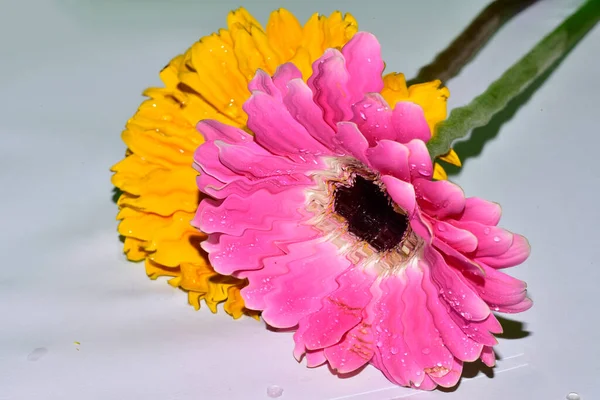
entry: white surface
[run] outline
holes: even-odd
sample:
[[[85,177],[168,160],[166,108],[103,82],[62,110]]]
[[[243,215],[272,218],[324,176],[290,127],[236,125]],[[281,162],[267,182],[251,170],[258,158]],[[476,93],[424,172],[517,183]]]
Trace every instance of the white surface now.
[[[147,280],[142,266],[125,262],[116,231],[116,207],[111,201],[110,166],[121,158],[124,149],[119,132],[142,100],[140,93],[146,86],[158,84],[158,72],[169,59],[197,39],[224,25],[226,12],[240,4],[232,1],[32,0],[3,2],[0,17],[0,195],[0,255],[0,399],[268,399],[267,390],[275,384],[284,390],[281,399],[479,399],[565,399],[569,392],[578,392],[583,400],[600,399],[597,331],[600,327],[597,290],[600,280],[598,234],[600,176],[595,161],[600,143],[597,120],[599,84],[600,29],[594,30],[501,130],[497,138],[487,143],[481,156],[467,160],[457,180],[468,193],[500,202],[505,210],[501,225],[527,236],[534,248],[530,261],[510,273],[528,281],[535,308],[511,319],[525,322],[530,335],[519,340],[502,340],[497,349],[502,358],[492,380],[482,374],[463,382],[455,393],[422,393],[395,387],[371,367],[349,380],[336,378],[326,368],[308,369],[293,360],[291,334],[272,333],[251,318],[234,321],[224,314],[214,316],[205,308],[198,313],[186,304],[186,296],[164,283]],[[389,70],[405,71],[409,77],[435,56],[485,5],[485,0],[425,1],[268,1],[244,3],[263,23],[271,10],[284,5],[304,20],[314,11],[328,13],[337,8],[354,13],[362,29],[379,35]],[[574,0],[544,0],[509,23],[463,73],[449,83],[452,107],[470,100],[580,3]]]

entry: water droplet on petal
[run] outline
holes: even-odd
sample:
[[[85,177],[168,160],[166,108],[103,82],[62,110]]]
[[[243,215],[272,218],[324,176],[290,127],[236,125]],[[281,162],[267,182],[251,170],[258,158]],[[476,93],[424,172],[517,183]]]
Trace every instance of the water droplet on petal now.
[[[487,226],[484,230],[484,234],[487,235],[490,233],[490,228],[488,227]]]
[[[428,348],[424,348],[422,351],[423,354],[425,355],[429,355],[431,352],[432,351]]]
[[[501,238],[500,240],[500,237],[496,236],[493,238],[493,241],[497,243],[500,242]]]
[[[398,349],[395,347],[391,347],[390,350],[391,354],[395,355],[398,354]]]
[[[438,230],[442,232],[447,230],[446,229],[446,228],[443,224],[439,223],[441,224],[437,224],[436,226]]]
[[[579,394],[574,392],[572,392],[568,394],[566,398],[568,400],[580,400],[581,398]]]

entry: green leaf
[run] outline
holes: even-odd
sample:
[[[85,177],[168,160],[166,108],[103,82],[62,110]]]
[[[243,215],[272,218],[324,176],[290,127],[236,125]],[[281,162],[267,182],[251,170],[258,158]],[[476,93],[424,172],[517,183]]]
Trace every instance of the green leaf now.
[[[447,153],[451,149],[452,141],[466,136],[472,129],[486,125],[496,113],[502,110],[510,100],[516,97],[563,56],[594,27],[600,18],[600,0],[589,0],[552,32],[541,41],[527,54],[510,68],[497,80],[490,85],[486,91],[471,101],[468,105],[454,109],[446,120],[439,123],[432,138],[427,144],[432,160]]]

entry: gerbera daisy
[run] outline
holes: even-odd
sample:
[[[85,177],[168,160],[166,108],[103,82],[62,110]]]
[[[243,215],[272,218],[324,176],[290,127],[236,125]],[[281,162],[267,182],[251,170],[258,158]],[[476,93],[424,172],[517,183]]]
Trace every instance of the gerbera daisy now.
[[[215,313],[217,304],[224,301],[224,310],[237,318],[245,311],[239,292],[245,281],[217,275],[198,247],[204,235],[189,226],[200,199],[195,183],[196,172],[192,169],[193,152],[203,140],[194,127],[202,119],[211,118],[245,130],[246,116],[240,106],[251,96],[247,86],[258,68],[274,74],[277,65],[290,61],[300,70],[304,80],[310,76],[312,63],[328,48],[340,48],[357,32],[357,23],[351,15],[334,12],[328,18],[315,13],[303,27],[289,11],[282,9],[273,12],[265,29],[242,7],[228,15],[228,29],[199,40],[182,55],[176,57],[159,73],[165,88],[149,88],[144,93],[148,98],[128,122],[122,137],[128,148],[125,158],[113,167],[113,184],[123,192],[118,199],[119,232],[124,238],[124,251],[131,261],[145,261],[146,272],[153,280],[162,275],[170,277],[169,284],[187,290],[190,304],[198,309],[202,298]],[[382,95],[391,103],[395,99],[409,99],[423,106],[428,123],[432,126],[446,117],[446,89],[438,89],[439,81],[408,87],[400,73],[386,76]],[[450,153],[446,159],[459,165],[456,154]],[[445,178],[444,170],[438,166],[436,172],[438,177]]]
[[[268,325],[283,329],[295,328],[295,357],[306,356],[309,367],[327,363],[340,373],[352,372],[371,362],[396,384],[424,389],[455,386],[461,374],[463,362],[481,360],[489,365],[494,365],[494,334],[503,331],[492,311],[517,313],[531,307],[525,283],[498,271],[523,262],[530,254],[527,239],[497,227],[501,213],[499,205],[477,198],[465,198],[462,189],[446,180],[433,181],[433,167],[425,143],[432,135],[422,107],[410,101],[388,102],[380,93],[384,86],[379,42],[370,33],[357,33],[341,50],[329,49],[313,65],[313,73],[305,84],[301,72],[292,63],[280,66],[272,77],[260,70],[249,84],[252,95],[244,106],[253,136],[241,129],[213,120],[200,121],[198,128],[207,141],[195,151],[199,189],[211,198],[202,199],[193,223],[209,236],[202,244],[217,272],[249,281],[241,293],[247,307],[260,312]]]

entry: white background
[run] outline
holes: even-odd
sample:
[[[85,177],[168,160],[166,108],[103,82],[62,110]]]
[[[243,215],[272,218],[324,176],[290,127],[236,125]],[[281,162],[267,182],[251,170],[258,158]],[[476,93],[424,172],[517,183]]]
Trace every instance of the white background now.
[[[326,368],[309,369],[293,360],[291,335],[267,331],[263,324],[247,318],[235,321],[223,313],[214,316],[205,307],[197,313],[186,304],[186,295],[163,282],[147,280],[142,265],[125,262],[117,234],[109,169],[125,152],[119,133],[142,99],[140,93],[145,87],[159,84],[158,70],[197,39],[225,25],[226,12],[241,4],[233,1],[135,0],[2,0],[0,8],[0,399],[180,399],[267,399],[267,387],[277,384],[285,390],[281,399],[418,399],[564,399],[570,391],[578,392],[583,400],[599,400],[600,347],[598,343],[600,264],[598,193],[600,178],[596,161],[600,144],[598,126],[600,30],[596,28],[522,106],[494,122],[493,127],[478,132],[479,137],[499,135],[479,146],[483,152],[464,161],[464,171],[453,177],[468,193],[502,203],[504,212],[501,226],[526,235],[534,248],[530,260],[509,272],[528,282],[535,304],[533,310],[511,317],[515,339],[502,339],[496,350],[502,358],[491,379],[481,372],[473,379],[464,379],[457,391],[423,393],[393,386],[373,367],[350,379],[335,378]],[[488,3],[482,0],[356,1],[262,1],[242,3],[263,23],[271,10],[284,6],[304,21],[314,12],[349,11],[358,19],[361,28],[379,36],[389,71],[404,71],[410,78],[439,51]],[[581,3],[574,0],[544,0],[506,25],[483,52],[449,84],[452,108],[468,102]]]

